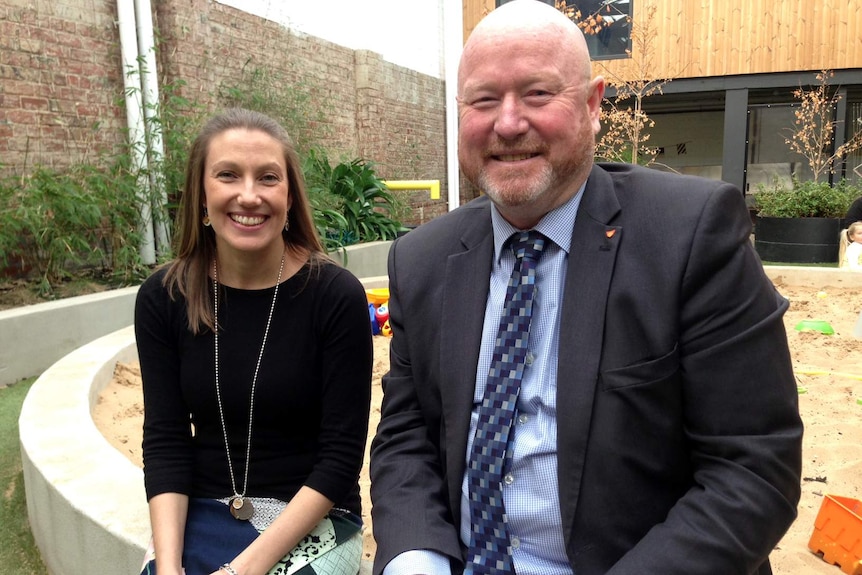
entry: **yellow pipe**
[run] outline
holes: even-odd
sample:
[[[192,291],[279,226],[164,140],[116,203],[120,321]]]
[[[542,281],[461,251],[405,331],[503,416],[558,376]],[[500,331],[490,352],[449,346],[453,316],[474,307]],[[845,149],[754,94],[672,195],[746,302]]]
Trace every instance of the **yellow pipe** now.
[[[430,189],[430,199],[435,200],[440,199],[440,180],[387,180],[383,182],[390,190],[409,190]]]

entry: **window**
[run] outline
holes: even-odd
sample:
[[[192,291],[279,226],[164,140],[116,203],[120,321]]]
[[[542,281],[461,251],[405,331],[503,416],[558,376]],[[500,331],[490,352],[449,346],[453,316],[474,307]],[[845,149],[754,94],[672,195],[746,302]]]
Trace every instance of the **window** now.
[[[862,183],[862,149],[859,149],[847,155],[845,162],[846,164],[844,177],[856,184]],[[846,122],[848,127],[846,135],[847,140],[851,139],[857,133],[862,130],[862,124],[859,123],[862,121],[862,103],[858,102],[848,102],[848,110],[849,116]]]
[[[669,168],[679,173],[695,175],[720,180],[722,173],[724,111],[711,111],[704,110],[690,112],[650,113],[649,117],[655,124],[647,130],[650,139],[645,144],[658,150],[652,167],[660,169]]]
[[[630,26],[632,10],[632,0],[538,0],[565,11],[581,28],[585,33],[590,55],[593,60],[626,58],[630,45]],[[496,0],[496,7],[500,6],[512,0]]]
[[[746,164],[746,181],[749,192],[755,192],[760,184],[768,187],[778,183],[786,187],[791,187],[793,177],[803,180],[812,179],[812,173],[804,157],[792,151],[785,140],[790,135],[790,131],[794,124],[794,106],[790,104],[773,104],[765,105],[749,106],[749,113]]]

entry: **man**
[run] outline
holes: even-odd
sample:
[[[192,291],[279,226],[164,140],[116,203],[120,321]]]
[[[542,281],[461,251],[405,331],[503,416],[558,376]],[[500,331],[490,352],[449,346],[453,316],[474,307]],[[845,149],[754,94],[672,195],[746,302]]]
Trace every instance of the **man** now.
[[[373,524],[377,547],[374,575],[459,573],[721,575],[771,572],[767,557],[795,517],[800,488],[802,427],[782,316],[788,305],[766,278],[748,240],[750,225],[742,194],[729,184],[620,165],[592,165],[604,80],[591,79],[587,46],[578,28],[555,9],[534,0],[515,0],[494,11],[479,24],[465,46],[459,69],[460,161],[463,171],[486,195],[409,233],[393,245],[389,259],[391,346],[390,371],[384,378],[382,417],[371,451]],[[517,258],[507,243],[511,233],[533,228],[541,234],[527,350],[511,374],[523,371],[505,453],[497,457],[498,480],[481,479],[490,392],[499,388],[498,348],[507,338],[500,319],[509,317],[506,282]],[[503,506],[478,503],[478,491],[502,489]],[[513,286],[534,281],[525,274]]]

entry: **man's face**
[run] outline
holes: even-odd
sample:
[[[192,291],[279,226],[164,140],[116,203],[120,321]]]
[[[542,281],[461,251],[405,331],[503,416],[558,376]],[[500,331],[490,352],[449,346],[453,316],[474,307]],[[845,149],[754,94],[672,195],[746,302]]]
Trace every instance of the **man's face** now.
[[[602,79],[590,81],[581,59],[553,33],[546,36],[510,31],[505,34],[484,35],[465,51],[459,72],[459,160],[464,174],[491,198],[513,224],[525,223],[532,225],[544,214],[568,200],[586,179],[592,163],[603,88]],[[521,221],[516,223],[509,216]]]

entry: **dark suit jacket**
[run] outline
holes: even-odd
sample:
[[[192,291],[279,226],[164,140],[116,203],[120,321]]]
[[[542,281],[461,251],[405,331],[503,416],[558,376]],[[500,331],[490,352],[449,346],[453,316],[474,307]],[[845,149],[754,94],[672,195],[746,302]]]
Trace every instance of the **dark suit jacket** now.
[[[576,575],[617,574],[670,575],[771,573],[766,557],[794,519],[800,491],[802,427],[782,316],[788,303],[775,292],[749,242],[750,222],[741,193],[729,184],[620,165],[596,165],[588,180],[574,226],[562,311],[557,392],[559,493],[546,494],[559,499],[568,557]],[[489,201],[483,197],[414,230],[393,244],[389,260],[391,343],[391,370],[384,378],[382,419],[372,446],[371,463],[373,528],[377,544],[375,575],[397,554],[410,549],[431,549],[449,556],[457,573],[462,569],[463,550],[458,538],[461,481],[464,472],[468,428],[493,248]]]

